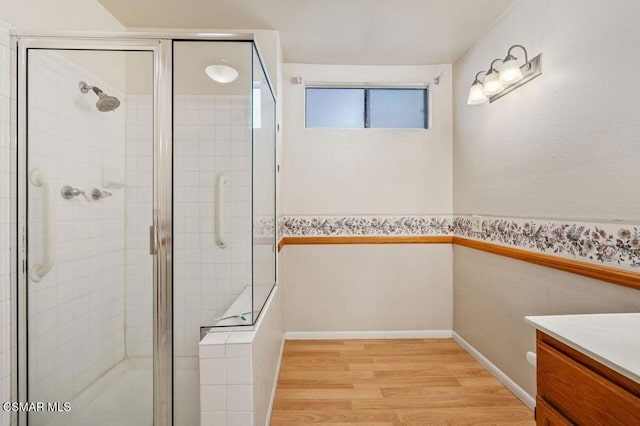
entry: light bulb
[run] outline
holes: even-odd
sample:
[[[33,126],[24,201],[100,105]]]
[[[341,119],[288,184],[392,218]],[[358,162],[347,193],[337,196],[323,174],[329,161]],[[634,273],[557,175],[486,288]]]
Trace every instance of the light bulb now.
[[[487,96],[485,95],[483,86],[480,82],[476,80],[470,89],[467,104],[470,105],[476,105],[484,103],[488,100]]]
[[[485,95],[490,96],[495,94],[499,92],[503,89],[503,85],[499,82],[498,73],[494,71],[490,71],[486,76],[484,80],[484,91]]]
[[[238,71],[231,67],[226,65],[210,65],[205,68],[206,74],[213,80],[220,83],[229,83],[234,81],[238,76]]]
[[[505,62],[504,61],[499,74],[499,81],[504,85],[508,85],[516,82],[522,79],[523,77],[522,73],[518,64],[516,58],[512,57]]]

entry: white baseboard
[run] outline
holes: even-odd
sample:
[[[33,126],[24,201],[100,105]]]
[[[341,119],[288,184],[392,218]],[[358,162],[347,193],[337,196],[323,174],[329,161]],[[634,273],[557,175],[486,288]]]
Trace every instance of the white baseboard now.
[[[278,360],[273,387],[272,389],[271,396],[266,417],[266,421],[265,426],[269,426],[276,395],[280,371],[282,363],[284,347],[286,339],[285,336],[286,333],[283,333],[283,337],[281,342],[281,346]]]
[[[406,330],[404,331],[291,331],[285,332],[284,336],[285,340],[319,340],[342,339],[400,339],[423,338],[452,338],[452,330]]]
[[[468,352],[482,365],[503,384],[519,399],[533,411],[535,407],[535,399],[512,380],[488,359],[459,335],[455,332],[453,332],[453,339],[459,344]]]

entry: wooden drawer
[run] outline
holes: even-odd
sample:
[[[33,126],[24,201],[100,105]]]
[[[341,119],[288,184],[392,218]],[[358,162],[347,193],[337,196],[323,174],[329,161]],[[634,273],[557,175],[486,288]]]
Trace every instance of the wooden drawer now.
[[[574,424],[571,422],[545,402],[541,397],[537,397],[536,402],[536,426],[571,426]]]
[[[640,425],[640,399],[631,393],[563,353],[543,342],[538,339],[537,350],[537,375],[538,397],[542,399],[566,418],[579,425]]]

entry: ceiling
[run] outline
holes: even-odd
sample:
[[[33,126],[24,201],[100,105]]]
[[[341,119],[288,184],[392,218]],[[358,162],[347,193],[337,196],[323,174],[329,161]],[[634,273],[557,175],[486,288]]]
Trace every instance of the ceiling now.
[[[460,57],[487,28],[506,10],[513,0],[99,0],[102,5],[126,27],[184,28],[220,30],[239,29],[264,29],[279,30],[285,62],[332,64],[355,64],[402,65],[452,63]]]

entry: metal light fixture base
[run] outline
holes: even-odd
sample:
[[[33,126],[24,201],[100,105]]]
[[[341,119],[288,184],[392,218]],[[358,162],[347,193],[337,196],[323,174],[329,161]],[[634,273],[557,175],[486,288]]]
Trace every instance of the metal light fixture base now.
[[[526,63],[520,67],[523,77],[522,79],[507,86],[501,91],[489,97],[489,102],[491,103],[499,99],[514,90],[541,75],[542,71],[541,66],[541,54],[539,54]]]

